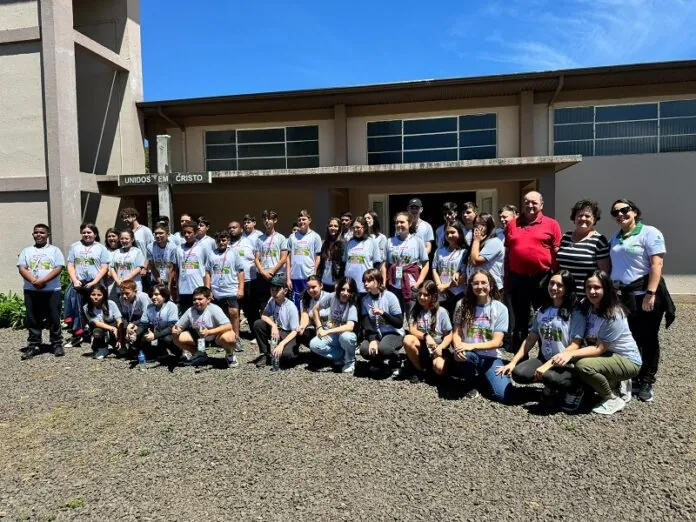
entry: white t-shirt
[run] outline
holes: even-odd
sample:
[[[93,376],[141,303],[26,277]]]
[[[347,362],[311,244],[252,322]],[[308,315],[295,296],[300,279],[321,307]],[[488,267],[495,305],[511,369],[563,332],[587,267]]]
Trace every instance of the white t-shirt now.
[[[423,240],[419,237],[415,235],[409,235],[403,240],[396,236],[390,237],[387,244],[387,264],[406,265],[416,263],[421,266],[428,261],[428,257]],[[400,290],[402,281],[396,278],[394,287]],[[412,285],[416,283],[412,280],[408,282]]]
[[[345,303],[341,302],[340,299],[335,292],[325,294],[318,303],[320,309],[330,309],[329,319],[334,327],[345,324],[349,321],[352,321],[357,324],[358,320],[357,309],[353,304],[347,302]]]
[[[71,245],[67,260],[68,263],[73,263],[77,279],[81,281],[95,279],[104,264],[108,266],[110,260],[110,256],[108,251],[105,246],[98,242],[94,242],[89,245],[85,245],[80,240]]]
[[[445,336],[451,332],[452,326],[448,312],[444,308],[439,306],[433,318],[432,310],[422,310],[415,319],[409,318],[409,325],[411,326],[415,324],[416,328],[421,332],[432,336],[436,343],[440,344]]]
[[[17,267],[24,267],[30,270],[36,278],[41,279],[54,269],[59,267],[61,268],[65,267],[65,261],[62,252],[56,247],[50,244],[47,244],[40,248],[33,246],[27,247],[23,249],[18,258]],[[24,280],[23,290],[47,292],[61,291],[60,275],[50,281],[42,288],[36,288],[29,282]]]
[[[361,293],[365,292],[364,285],[362,279],[364,273],[369,269],[374,267],[374,265],[383,261],[377,242],[371,236],[361,240],[354,238],[349,241],[344,253],[344,260],[346,264],[345,275],[355,280],[358,292]]]
[[[462,324],[463,306],[463,300],[460,300],[455,307],[454,318],[455,325],[461,325],[463,339],[464,343],[475,344],[493,341],[493,334],[500,331],[504,334],[508,331],[509,319],[508,311],[505,305],[501,301],[493,300],[484,305],[477,305],[474,312],[473,321],[469,324]],[[480,350],[473,350],[479,357],[500,358],[504,355],[504,351],[501,347],[496,349]]]
[[[290,278],[294,280],[305,280],[314,273],[315,258],[319,255],[321,251],[322,241],[319,235],[311,229],[305,235],[298,231],[290,235],[287,241],[287,245],[290,257]]]
[[[551,306],[543,310],[539,310],[535,316],[530,331],[539,336],[541,344],[541,352],[544,359],[548,361],[555,355],[564,351],[578,332],[581,336],[584,332],[585,322],[584,315],[577,309],[572,312],[569,320],[565,320],[560,317],[558,307]]]
[[[222,325],[230,323],[230,320],[220,307],[214,304],[209,303],[203,312],[200,312],[193,307],[189,308],[182,316],[177,323],[177,326],[183,330],[191,328],[204,328],[209,329],[216,328]],[[208,335],[205,339],[210,342],[215,339],[215,335]]]
[[[191,295],[196,288],[204,285],[205,270],[209,254],[209,251],[202,242],[196,242],[190,246],[185,244],[177,249],[176,260],[179,270],[179,280],[178,278],[179,292],[182,295]]]
[[[638,223],[631,234],[625,238],[621,238],[620,232],[611,238],[610,247],[610,255],[612,266],[611,279],[624,284],[628,284],[648,274],[650,270],[650,256],[666,254],[666,249],[664,237],[658,229],[651,226]],[[642,295],[645,291],[639,290],[633,293]]]
[[[415,235],[419,237],[423,240],[424,244],[435,240],[433,229],[431,225],[427,222],[421,219],[417,223]]]

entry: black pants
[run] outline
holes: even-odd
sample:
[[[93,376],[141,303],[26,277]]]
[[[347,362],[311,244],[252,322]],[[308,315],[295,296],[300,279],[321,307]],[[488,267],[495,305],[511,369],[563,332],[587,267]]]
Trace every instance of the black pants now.
[[[310,342],[316,335],[316,328],[313,326],[307,326],[302,334],[298,334],[296,338],[298,345],[302,345],[308,347]]]
[[[94,328],[92,332],[92,350],[95,352],[101,348],[115,347],[117,340],[118,340],[116,335],[101,328]]]
[[[580,385],[580,381],[575,378],[572,370],[568,368],[559,368],[553,367],[544,373],[541,382],[548,388],[561,391],[568,391],[576,389]],[[512,378],[516,383],[523,384],[530,384],[536,382],[534,378],[535,372],[538,368],[544,364],[544,361],[537,359],[530,359],[516,365],[512,373]]]
[[[179,294],[179,316],[183,315],[188,309],[192,307],[193,303],[193,294]]]
[[[260,318],[259,304],[257,284],[259,280],[258,278],[245,283],[244,298],[240,301],[240,305],[250,327]]]
[[[166,335],[157,339],[157,346],[152,346],[150,341],[143,340],[143,335],[139,336],[136,343],[137,348],[143,350],[147,356],[158,356],[166,354],[168,349],[174,353],[180,352],[179,348],[174,345],[172,334]]]
[[[270,357],[270,348],[271,326],[260,318],[253,323],[252,330],[255,336],[261,354]],[[283,350],[282,357],[283,358],[293,359],[297,357],[297,343],[295,338],[286,344]],[[280,340],[286,339],[290,332],[283,330],[279,330],[280,336]]]
[[[264,308],[271,296],[270,291],[270,281],[266,280],[262,275],[258,275],[255,281],[256,300],[260,309]],[[251,325],[254,323],[250,323],[250,327]]]
[[[518,350],[525,340],[529,331],[531,321],[531,317],[530,307],[535,310],[542,306],[548,295],[547,289],[543,284],[546,279],[546,273],[529,276],[517,274],[512,271],[509,275],[508,284],[506,290],[510,295],[510,302],[514,328],[511,332],[512,337],[511,342],[512,343],[511,350],[514,353]]]
[[[637,297],[637,311],[629,315],[628,319],[629,327],[641,353],[642,361],[640,372],[636,380],[642,382],[650,384],[654,384],[656,380],[656,374],[658,370],[660,355],[659,334],[659,330],[664,314],[663,309],[657,309],[650,312],[646,312],[642,310],[642,296]]]
[[[453,294],[448,290],[444,292],[445,299],[439,303],[441,307],[445,309],[448,313],[451,319],[454,317],[454,310],[458,301],[464,297],[464,293],[457,295]]]
[[[365,359],[370,360],[381,361],[395,357],[397,353],[401,348],[403,344],[403,337],[396,333],[390,333],[383,336],[378,345],[378,352],[375,356],[369,354],[369,340],[364,340],[361,344],[359,350],[361,356]]]
[[[401,289],[398,289],[392,286],[387,286],[387,289],[394,294],[397,298],[401,307],[402,312],[406,318],[410,317],[411,312],[415,304],[417,297],[417,292],[412,292],[410,301],[406,301],[404,297]]]
[[[24,298],[26,311],[25,316],[25,323],[28,330],[28,345],[32,347],[39,347],[42,340],[42,333],[45,323],[48,327],[49,331],[50,344],[54,349],[62,345],[61,322],[61,291],[48,291],[44,292],[31,290],[24,290]]]

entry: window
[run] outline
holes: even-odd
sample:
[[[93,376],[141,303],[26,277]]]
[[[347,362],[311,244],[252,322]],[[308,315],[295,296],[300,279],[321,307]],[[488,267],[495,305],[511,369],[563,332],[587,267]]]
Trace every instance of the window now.
[[[688,151],[696,151],[696,100],[682,100],[640,104],[568,108],[556,109],[554,113],[554,154],[579,154],[590,156],[657,153]]]
[[[419,119],[367,122],[368,165],[450,161],[473,159],[495,158],[497,154],[497,114],[492,114],[443,117]]]
[[[219,131],[206,131],[205,136],[206,158],[206,169],[210,171],[229,170],[249,170],[309,168],[319,167],[318,126],[301,126],[294,127],[263,129],[243,129]]]

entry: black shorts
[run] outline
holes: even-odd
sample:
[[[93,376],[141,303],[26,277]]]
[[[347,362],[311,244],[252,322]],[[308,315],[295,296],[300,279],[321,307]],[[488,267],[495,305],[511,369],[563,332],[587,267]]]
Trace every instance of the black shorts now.
[[[240,309],[238,299],[236,296],[228,296],[226,297],[221,297],[214,300],[215,304],[223,309],[225,312],[227,308]]]

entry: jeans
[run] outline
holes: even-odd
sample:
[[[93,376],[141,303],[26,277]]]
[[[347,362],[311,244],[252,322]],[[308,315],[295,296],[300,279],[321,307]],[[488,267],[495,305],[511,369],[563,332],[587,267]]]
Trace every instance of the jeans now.
[[[496,375],[495,369],[504,365],[501,359],[490,357],[483,357],[472,351],[466,351],[466,361],[456,362],[458,373],[467,380],[472,380],[476,378],[477,374],[479,379],[486,381],[493,399],[504,404],[510,402],[513,392],[512,382],[509,376]]]
[[[65,294],[64,309],[65,318],[71,318],[72,322],[70,326],[73,333],[82,331],[88,325],[83,315],[83,306],[91,290],[85,289],[85,285],[90,281],[83,279],[81,288],[75,288],[72,283],[68,286]]]
[[[562,368],[552,367],[543,374],[541,382],[548,388],[561,391],[569,391],[577,388],[579,384],[573,372],[570,368]],[[512,378],[516,383],[523,384],[531,384],[538,381],[534,380],[535,371],[546,362],[539,359],[529,359],[516,365],[512,373]]]
[[[26,310],[25,317],[25,323],[28,330],[28,345],[32,347],[39,347],[42,340],[42,330],[47,322],[49,332],[50,344],[54,349],[62,345],[61,322],[61,291],[44,291],[24,290],[24,298]]]
[[[310,350],[314,353],[329,360],[337,362],[342,362],[345,367],[354,363],[357,343],[357,336],[352,332],[344,332],[339,334],[331,334],[322,338],[314,337],[310,342]]]
[[[641,353],[642,363],[641,369],[636,380],[650,384],[654,384],[656,380],[656,374],[658,370],[660,355],[659,334],[659,330],[664,314],[664,310],[657,308],[650,312],[643,311],[641,307],[642,303],[642,296],[639,296],[637,304],[639,309],[628,317],[628,321],[629,327]]]

